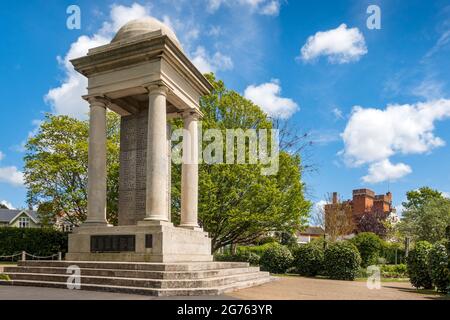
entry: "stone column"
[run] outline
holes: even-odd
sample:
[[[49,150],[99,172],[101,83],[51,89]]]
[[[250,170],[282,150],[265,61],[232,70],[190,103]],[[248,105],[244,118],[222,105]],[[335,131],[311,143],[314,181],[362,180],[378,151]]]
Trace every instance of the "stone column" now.
[[[183,153],[181,187],[181,222],[180,227],[196,229],[198,226],[198,150],[198,125],[199,113],[188,111],[183,114],[184,129],[183,134]]]
[[[107,183],[107,170],[106,123],[106,113],[107,101],[101,98],[89,98],[90,108],[89,150],[88,159],[88,202],[87,219],[83,225],[103,226],[107,226],[106,213]]]
[[[146,216],[145,221],[168,221],[168,167],[167,136],[167,116],[166,103],[167,87],[163,86],[153,86],[149,88],[148,136],[147,149],[146,205]]]

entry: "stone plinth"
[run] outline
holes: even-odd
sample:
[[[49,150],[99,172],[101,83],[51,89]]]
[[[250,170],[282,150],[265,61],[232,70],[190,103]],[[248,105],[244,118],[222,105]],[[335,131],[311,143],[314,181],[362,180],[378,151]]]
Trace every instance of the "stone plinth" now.
[[[79,228],[69,235],[69,252],[66,256],[66,260],[77,261],[117,261],[140,262],[175,262],[200,261],[204,262],[213,260],[211,253],[211,239],[208,238],[208,234],[202,231],[174,227],[171,223],[156,223],[153,225],[144,222],[142,225],[110,227],[83,227]],[[91,249],[91,242],[95,236],[115,236],[113,235],[128,236],[134,236],[134,251],[108,252],[94,252]]]

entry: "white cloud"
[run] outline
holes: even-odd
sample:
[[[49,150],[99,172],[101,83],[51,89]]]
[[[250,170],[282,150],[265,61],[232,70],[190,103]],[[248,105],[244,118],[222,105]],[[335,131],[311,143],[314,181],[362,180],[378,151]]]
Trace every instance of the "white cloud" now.
[[[8,166],[6,167],[0,167],[0,183],[6,183],[16,187],[18,186],[22,186],[24,182],[23,177],[23,173],[18,170],[17,167],[13,166]],[[4,153],[0,151],[0,161],[4,159],[5,158],[5,154]]]
[[[360,60],[359,59],[368,52],[363,34],[359,30],[358,28],[347,28],[347,24],[341,24],[338,28],[321,32],[317,32],[314,36],[310,36],[301,50],[301,57],[303,61],[310,61],[322,56],[327,56],[329,62],[342,64]]]
[[[278,80],[272,80],[271,82],[260,84],[262,85],[251,85],[245,89],[244,95],[247,99],[252,100],[255,104],[260,106],[268,115],[274,118],[286,119],[292,116],[299,108],[296,102],[288,98],[284,98],[280,96],[281,92],[281,88],[280,84]]]
[[[17,169],[18,168],[14,166],[11,166],[7,167],[0,167],[0,183],[6,183],[16,187],[22,186],[24,183],[24,176],[22,172]]]
[[[341,152],[348,166],[358,166],[369,164],[369,174],[362,179],[367,182],[379,182],[398,179],[408,174],[412,171],[410,167],[402,163],[392,164],[388,158],[398,154],[421,154],[430,152],[435,148],[445,146],[445,141],[434,135],[435,121],[442,120],[450,117],[450,100],[442,99],[423,103],[399,105],[388,105],[385,110],[355,106],[342,136],[346,148]]]
[[[204,47],[200,46],[195,50],[192,56],[192,61],[195,66],[203,73],[216,72],[222,70],[222,71],[229,70],[233,68],[233,63],[232,59],[228,56],[223,54],[218,51],[213,54],[212,56],[208,53]]]
[[[0,201],[0,205],[1,204],[5,206],[9,209],[14,210],[16,209],[11,203],[5,200],[1,200],[3,201]]]
[[[364,176],[362,180],[367,183],[377,183],[385,181],[394,181],[407,175],[411,173],[412,171],[411,167],[403,163],[393,164],[387,159],[374,163],[370,165],[368,171],[368,175]]]
[[[104,22],[102,27],[97,33],[92,36],[81,35],[71,46],[68,52],[64,58],[57,57],[59,63],[65,73],[65,79],[59,87],[51,89],[45,97],[45,101],[50,104],[54,113],[63,115],[67,115],[78,118],[86,118],[88,111],[88,104],[80,98],[86,94],[87,80],[85,77],[74,70],[70,60],[76,58],[86,55],[89,49],[109,43],[112,37],[117,30],[128,21],[139,18],[142,18],[149,15],[149,9],[136,3],[129,7],[118,5],[112,5],[110,15],[110,21]]]

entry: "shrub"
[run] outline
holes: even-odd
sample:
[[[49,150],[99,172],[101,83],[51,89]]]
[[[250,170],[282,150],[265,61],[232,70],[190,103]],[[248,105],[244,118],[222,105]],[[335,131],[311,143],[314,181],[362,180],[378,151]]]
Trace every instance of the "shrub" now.
[[[260,265],[262,270],[280,274],[285,273],[287,269],[291,267],[293,262],[293,258],[291,253],[287,247],[279,245],[277,246],[273,246],[267,249],[262,255],[260,261]]]
[[[351,241],[357,248],[359,252],[361,257],[362,263],[361,262],[362,267],[366,267],[370,265],[377,264],[377,260],[380,254],[382,246],[382,241],[376,234],[369,232],[363,232],[355,236]]]
[[[4,274],[0,274],[0,280],[9,281],[10,281],[10,277],[9,276]]]
[[[400,264],[396,265],[383,265],[380,267],[381,275],[384,278],[407,278],[408,274],[407,273],[407,268],[405,264]]]
[[[361,258],[357,248],[351,243],[347,241],[343,242],[339,242],[329,245],[325,251],[324,256],[324,265],[325,271],[328,276],[333,279],[344,280],[354,280],[354,279],[358,273],[360,264],[361,262]]]
[[[49,256],[59,252],[67,253],[68,238],[67,234],[62,232],[51,229],[19,228],[1,227],[0,230],[0,255],[11,255],[25,251],[31,254],[39,256]]]
[[[238,246],[237,249],[237,254],[241,254],[252,253],[256,254],[260,256],[268,249],[274,247],[279,246],[279,243],[273,242],[269,242],[262,245],[256,246]]]
[[[217,261],[238,262],[247,262],[251,264],[249,265],[255,266],[259,266],[260,256],[252,252],[246,252],[244,253],[239,253],[235,255],[227,254],[216,254],[214,257],[216,262]]]
[[[407,270],[411,283],[414,287],[419,288],[432,289],[432,281],[429,274],[428,269],[428,255],[430,250],[432,246],[429,242],[425,241],[421,241],[416,244],[415,248],[409,254],[407,261]]]
[[[439,292],[445,293],[450,292],[450,279],[449,260],[449,256],[446,249],[445,242],[439,242],[434,244],[429,253],[428,258],[428,262],[429,274],[433,284]]]
[[[305,244],[307,245],[302,245],[293,250],[294,265],[295,271],[299,274],[303,276],[315,276],[323,270],[324,256],[324,250],[320,246],[312,244]]]

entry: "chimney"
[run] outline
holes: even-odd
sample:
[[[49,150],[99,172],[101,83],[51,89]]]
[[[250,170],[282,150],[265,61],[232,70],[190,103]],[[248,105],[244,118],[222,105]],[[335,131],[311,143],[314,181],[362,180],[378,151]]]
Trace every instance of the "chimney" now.
[[[332,197],[332,202],[333,204],[337,204],[338,202],[338,196],[337,192],[333,192]]]

